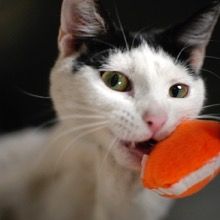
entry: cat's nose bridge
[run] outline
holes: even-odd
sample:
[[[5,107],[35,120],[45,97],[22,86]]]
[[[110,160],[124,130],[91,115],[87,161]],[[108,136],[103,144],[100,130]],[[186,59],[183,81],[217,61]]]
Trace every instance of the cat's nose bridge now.
[[[145,114],[144,114],[143,118],[145,122],[148,126],[150,130],[154,133],[158,132],[163,126],[166,122],[167,121],[167,117],[166,114],[164,114],[156,115],[147,113]]]

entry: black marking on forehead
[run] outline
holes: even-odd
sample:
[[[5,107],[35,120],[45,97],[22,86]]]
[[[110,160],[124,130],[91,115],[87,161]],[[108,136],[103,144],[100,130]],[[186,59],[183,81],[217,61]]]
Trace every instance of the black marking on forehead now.
[[[73,72],[77,72],[83,65],[87,65],[95,68],[98,69],[104,64],[105,64],[109,56],[109,54],[114,53],[114,51],[119,51],[117,50],[126,51],[129,47],[129,49],[136,48],[142,44],[142,40],[140,36],[136,36],[127,32],[125,32],[126,40],[121,31],[115,32],[110,34],[98,36],[93,38],[83,39],[81,40],[83,45],[84,44],[85,44],[87,49],[85,53],[83,53],[74,61]]]
[[[82,66],[86,65],[90,66],[98,70],[102,65],[106,63],[109,56],[111,54],[118,50],[125,51],[129,48],[129,50],[136,48],[140,46],[145,42],[152,48],[154,48],[157,52],[157,50],[161,49],[169,55],[174,58],[174,61],[178,56],[178,63],[183,64],[181,65],[187,66],[188,72],[194,79],[198,79],[202,76],[196,73],[187,61],[189,57],[189,49],[187,48],[183,50],[183,46],[176,44],[173,40],[167,33],[162,30],[148,30],[147,32],[138,34],[133,33],[125,32],[126,42],[122,32],[118,31],[104,35],[99,36],[92,38],[85,39],[81,39],[82,42],[81,45],[85,44],[87,49],[86,52],[82,53],[75,61],[74,59],[73,71],[74,73],[78,71]]]

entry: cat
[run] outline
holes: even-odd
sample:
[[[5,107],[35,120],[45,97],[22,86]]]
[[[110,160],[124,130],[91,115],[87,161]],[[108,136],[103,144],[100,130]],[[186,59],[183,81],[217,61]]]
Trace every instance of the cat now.
[[[213,2],[182,23],[163,29],[154,29],[134,34],[124,29],[121,24],[117,29],[99,1],[92,0],[63,0],[61,12],[61,22],[58,40],[59,56],[51,72],[51,80],[50,91],[59,122],[54,128],[45,132],[29,130],[22,133],[5,137],[1,140],[0,168],[4,178],[0,178],[0,219],[33,220],[131,220],[135,219],[144,220],[158,220],[165,217],[173,201],[159,196],[153,192],[142,187],[140,180],[141,161],[144,154],[148,154],[157,142],[167,137],[182,120],[196,118],[201,111],[205,100],[206,94],[204,82],[199,74],[205,57],[206,49],[220,13],[220,4],[218,0]]]

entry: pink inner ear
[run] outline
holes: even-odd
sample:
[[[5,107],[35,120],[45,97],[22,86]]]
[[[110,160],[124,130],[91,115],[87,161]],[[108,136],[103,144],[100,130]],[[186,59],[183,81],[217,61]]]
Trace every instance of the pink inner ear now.
[[[206,52],[205,48],[196,48],[191,52],[190,59],[190,63],[195,71],[198,72],[199,72],[203,65],[205,54],[205,50]]]
[[[74,34],[74,31],[78,29],[78,27],[83,25],[82,16],[80,10],[80,5],[82,0],[63,0],[63,3],[61,11],[61,30],[65,33]]]
[[[61,24],[59,32],[58,41],[59,48],[61,53],[62,54],[60,55],[65,57],[71,55],[74,51],[74,35],[73,31],[74,31],[75,18],[76,14],[74,12],[73,7],[74,5],[73,0],[63,0],[63,2],[61,12]]]
[[[61,56],[66,57],[71,55],[72,53],[73,55],[74,49],[74,38],[72,34],[66,33],[62,31],[62,29],[59,30],[58,43],[61,54]]]
[[[61,23],[59,36],[58,41],[60,51],[62,56],[67,56],[73,54],[75,51],[75,40],[79,37],[92,37],[101,32],[105,32],[105,23],[103,19],[98,12],[96,7],[95,0],[63,0],[61,15]]]

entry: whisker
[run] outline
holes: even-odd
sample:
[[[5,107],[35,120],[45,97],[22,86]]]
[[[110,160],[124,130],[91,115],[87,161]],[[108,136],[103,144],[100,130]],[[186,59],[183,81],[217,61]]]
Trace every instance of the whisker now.
[[[178,54],[174,62],[176,64],[177,64],[180,57],[185,50],[189,48],[189,44],[188,46],[183,47]]]
[[[219,40],[211,39],[210,40],[211,44],[212,42],[215,43],[220,43],[220,41]]]
[[[117,6],[116,5],[115,3],[115,12],[119,25],[119,27],[122,33],[123,38],[124,38],[126,48],[129,52],[129,46],[127,38],[125,34],[125,31],[120,18]]]
[[[108,49],[104,49],[106,50],[103,50],[94,54],[90,59],[91,60],[92,60],[98,56],[103,55],[101,54],[106,54],[104,53],[111,51]]]
[[[99,42],[106,45],[111,47],[112,48],[116,49],[117,47],[114,45],[108,42],[98,39],[95,38],[91,40],[98,42]]]
[[[54,168],[56,172],[57,167],[59,164],[59,163],[63,157],[66,151],[68,151],[68,150],[71,146],[72,145],[76,142],[83,137],[84,137],[89,134],[93,133],[106,127],[107,126],[102,125],[104,126],[100,126],[93,128],[95,129],[91,129],[77,136],[65,146],[58,158],[55,164],[55,167]]]
[[[205,56],[205,58],[209,59],[213,59],[220,60],[220,57],[212,56]]]
[[[96,109],[86,106],[86,104],[82,103],[79,102],[75,100],[75,101],[72,106],[73,109],[82,110],[89,112],[95,113],[99,113],[98,114],[103,116],[106,117],[106,115],[100,110]]]
[[[100,115],[89,115],[77,114],[73,114],[75,115],[71,115],[67,117],[61,117],[59,118],[63,120],[70,119],[105,119],[105,117]]]
[[[75,127],[64,132],[59,135],[54,139],[52,141],[50,144],[53,144],[54,143],[61,138],[75,132],[81,131],[81,130],[90,128],[95,126],[99,126],[108,124],[108,121],[103,121],[99,122],[86,124],[81,125],[77,127]]]
[[[218,79],[220,79],[220,76],[212,71],[202,68],[200,69],[203,71],[209,73],[214,76]]]
[[[69,129],[60,134],[53,139],[49,142],[48,143],[48,147],[44,149],[44,152],[42,152],[40,158],[39,156],[38,160],[39,165],[41,162],[48,153],[50,153],[52,147],[54,146],[55,142],[56,142],[62,138],[70,134],[75,132],[76,131],[92,129],[94,127],[107,127],[105,126],[109,123],[106,122],[104,123],[97,123],[91,124],[91,122],[89,126],[87,123],[87,126],[80,126],[80,128]],[[79,137],[81,135],[80,133]]]
[[[18,88],[22,93],[26,95],[34,98],[43,99],[47,99],[51,100],[52,98],[51,97],[43,96],[35,94],[32,93],[24,90],[20,88]]]
[[[220,106],[220,102],[218,105],[218,103],[216,104],[207,105],[203,107],[201,108],[204,109],[216,107]]]
[[[60,121],[59,120],[58,118],[54,118],[56,119],[49,120],[43,123],[35,128],[34,127],[34,132],[38,132],[39,130],[43,129],[48,126],[56,123]]]
[[[101,174],[102,168],[103,168],[106,161],[111,151],[116,143],[117,143],[118,139],[119,138],[114,138],[113,140],[109,145],[107,149],[107,151],[102,161],[101,162],[101,163],[97,172],[99,176],[100,172]]]
[[[133,40],[131,46],[132,44],[131,48],[133,48],[134,44],[135,41],[142,32],[148,28],[149,27],[146,27],[142,28],[138,31],[135,33]]]
[[[220,117],[218,115],[214,116],[216,115],[202,115],[195,117],[198,119],[210,119],[220,121]]]
[[[35,128],[33,132],[37,132],[42,129],[46,127],[55,123],[62,122],[67,120],[76,119],[105,119],[105,117],[100,115],[86,115],[80,114],[82,115],[78,114],[72,114],[70,115],[62,116],[55,119],[50,120],[46,122]]]

